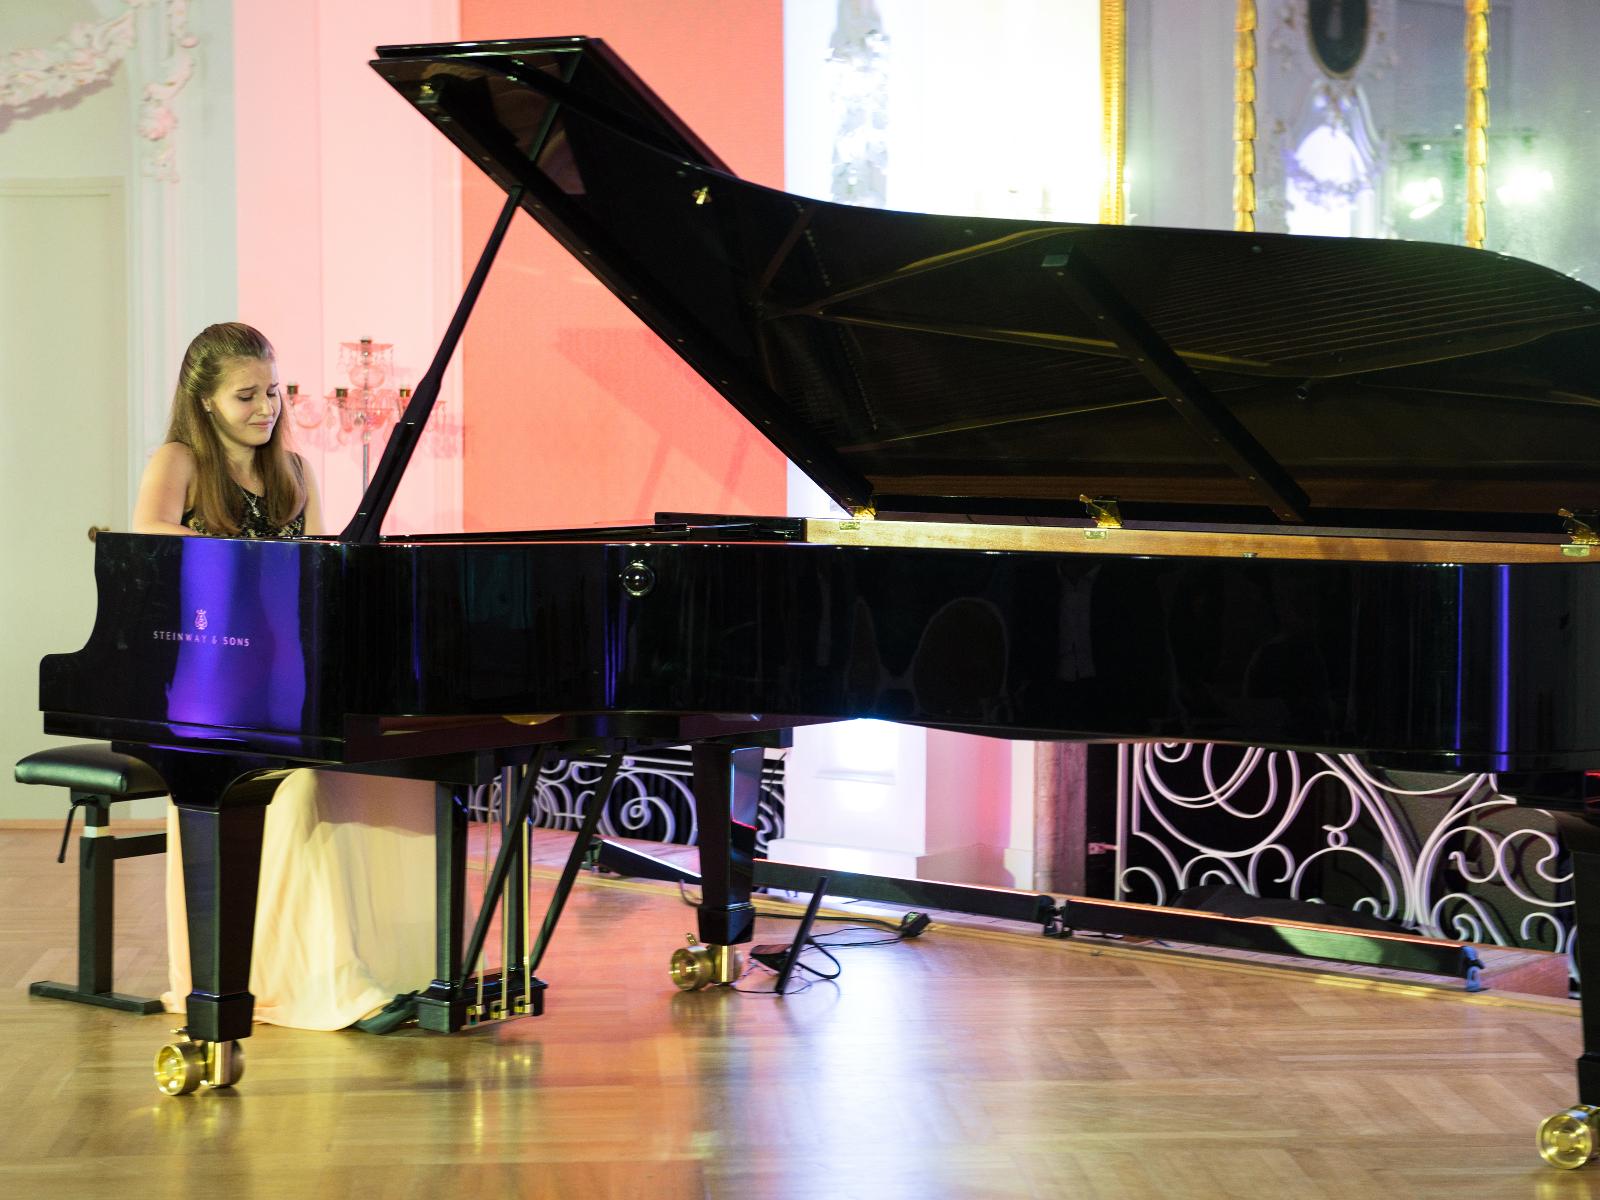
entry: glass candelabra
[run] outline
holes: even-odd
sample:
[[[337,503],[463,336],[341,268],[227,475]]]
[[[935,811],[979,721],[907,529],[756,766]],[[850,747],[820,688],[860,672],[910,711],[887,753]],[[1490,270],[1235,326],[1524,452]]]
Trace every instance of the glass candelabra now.
[[[398,385],[399,374],[393,363],[393,345],[364,338],[341,344],[336,377],[347,380],[322,397],[303,394],[294,383],[288,384],[288,404],[299,435],[305,444],[330,449],[360,445],[363,493],[370,482],[373,452],[381,453],[388,437],[410,403],[411,389]],[[461,421],[441,398],[434,406],[420,447],[436,457],[453,456],[460,451],[462,436]]]

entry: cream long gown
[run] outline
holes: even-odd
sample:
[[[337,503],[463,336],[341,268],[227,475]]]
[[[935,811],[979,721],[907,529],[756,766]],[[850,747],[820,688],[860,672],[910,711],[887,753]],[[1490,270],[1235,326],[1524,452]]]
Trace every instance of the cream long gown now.
[[[250,984],[257,1021],[310,1030],[342,1029],[388,1003],[397,993],[424,988],[433,976],[435,886],[433,784],[299,769],[283,779],[266,811]],[[161,999],[168,1012],[183,1012],[192,985],[176,807],[169,806],[166,882],[170,989]]]

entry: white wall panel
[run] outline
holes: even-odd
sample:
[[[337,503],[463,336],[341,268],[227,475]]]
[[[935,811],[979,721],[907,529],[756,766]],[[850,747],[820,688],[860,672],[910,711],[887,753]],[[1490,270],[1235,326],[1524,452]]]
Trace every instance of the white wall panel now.
[[[66,739],[44,738],[37,706],[39,660],[45,653],[75,650],[86,641],[93,623],[96,596],[89,526],[116,526],[125,522],[126,486],[126,378],[123,187],[120,179],[0,182],[0,378],[6,382],[0,404],[0,579],[0,741],[0,817],[62,817],[66,796],[13,783],[10,767],[20,757]]]

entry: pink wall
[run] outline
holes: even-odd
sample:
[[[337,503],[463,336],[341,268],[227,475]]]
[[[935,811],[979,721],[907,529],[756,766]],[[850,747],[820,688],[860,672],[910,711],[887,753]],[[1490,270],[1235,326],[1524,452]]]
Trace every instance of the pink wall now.
[[[783,184],[782,8],[778,0],[553,0],[535,6],[504,0],[234,0],[239,317],[262,327],[277,344],[283,378],[318,396],[333,388],[339,342],[366,336],[395,343],[397,362],[415,377],[425,368],[503,196],[366,66],[376,44],[582,33],[604,37],[737,173],[763,184]],[[786,508],[784,459],[529,219],[518,217],[458,352],[461,386],[447,385],[446,403],[466,406],[468,432],[462,457],[414,459],[387,530],[517,529],[646,520],[659,509],[780,514]],[[940,844],[1008,843],[1007,764],[1001,745],[933,733],[926,766],[963,799],[928,813],[929,831]],[[361,486],[357,450],[311,451],[323,485],[328,523],[337,532],[352,513]],[[960,812],[975,831],[945,827]]]
[[[519,529],[648,520],[656,510],[781,514],[786,503],[784,458],[533,222],[521,214],[514,222],[462,343],[468,433],[464,459],[464,520],[466,529]],[[783,174],[782,13],[778,0],[555,0],[533,6],[511,0],[461,0],[461,36],[467,40],[585,34],[604,38],[733,169],[745,178],[781,187]],[[462,263],[469,273],[505,196],[477,171],[463,171]]]
[[[458,26],[457,0],[367,0],[357,3],[322,0],[235,0],[233,8],[238,230],[239,318],[261,327],[278,349],[281,378],[316,396],[334,388],[339,343],[366,337],[394,343],[396,364],[415,378],[424,370],[459,290],[459,155],[367,65],[377,44],[453,40]],[[460,528],[460,462],[423,453],[414,458],[385,528],[391,531]],[[300,444],[321,478],[326,520],[336,533],[353,513],[361,488],[359,446],[320,450],[303,437]]]
[[[272,5],[234,0],[238,213],[239,318],[261,326],[278,348],[282,378],[319,397],[334,388],[339,343],[365,337],[394,343],[396,363],[414,382],[427,363],[498,209],[500,194],[366,65],[376,44],[581,32],[605,37],[739,173],[762,182],[782,183],[781,5],[772,0],[556,0],[533,7],[510,0],[280,0]],[[421,454],[412,462],[386,530],[520,528],[646,519],[658,509],[781,513],[785,503],[783,459],[528,219],[518,217],[469,326],[445,400],[467,409],[465,451],[453,458]],[[358,447],[323,449],[301,440],[322,482],[328,524],[336,532],[353,512],[361,487]]]
[[[1031,831],[1012,828],[1012,780],[1011,743],[1006,740],[930,729],[926,741],[926,768],[928,799],[926,810],[926,840],[930,847],[946,848],[978,844],[1001,848],[1031,844]]]

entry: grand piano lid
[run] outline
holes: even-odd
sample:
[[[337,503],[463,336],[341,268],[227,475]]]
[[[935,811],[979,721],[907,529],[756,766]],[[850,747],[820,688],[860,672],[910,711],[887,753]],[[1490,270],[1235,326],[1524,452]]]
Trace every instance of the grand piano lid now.
[[[835,500],[849,510],[1083,517],[1082,496],[1116,498],[1128,520],[1558,533],[1557,509],[1600,510],[1600,293],[1546,268],[1495,254],[1435,244],[970,218],[856,208],[791,195],[737,179],[601,40],[563,38],[383,48],[372,66],[504,189],[523,187],[522,206]]]

